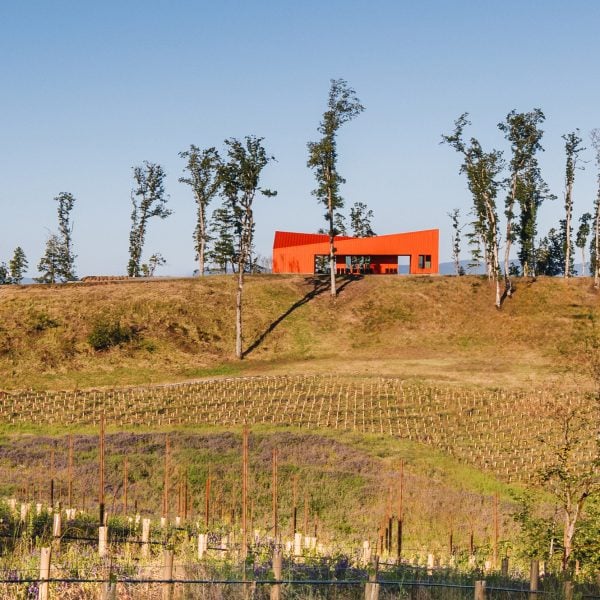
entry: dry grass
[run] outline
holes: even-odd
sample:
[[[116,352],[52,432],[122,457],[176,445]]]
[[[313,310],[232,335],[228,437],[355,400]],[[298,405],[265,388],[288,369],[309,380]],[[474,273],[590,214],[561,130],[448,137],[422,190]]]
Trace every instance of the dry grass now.
[[[517,283],[517,291],[500,312],[493,307],[488,281],[477,277],[376,277],[344,281],[338,299],[332,302],[313,279],[294,276],[256,276],[248,279],[245,319],[245,346],[256,345],[241,364],[234,360],[233,298],[234,284],[232,277],[217,276],[209,278],[88,285],[3,287],[0,291],[0,387],[7,389],[48,389],[131,384],[190,379],[218,374],[326,372],[387,375],[488,385],[525,386],[551,381],[572,386],[579,379],[563,377],[572,361],[570,351],[578,329],[593,314],[598,315],[598,295],[591,290],[589,280],[562,281],[542,278],[533,283]],[[94,352],[86,340],[96,321],[115,320],[138,331],[137,340],[102,352]]]

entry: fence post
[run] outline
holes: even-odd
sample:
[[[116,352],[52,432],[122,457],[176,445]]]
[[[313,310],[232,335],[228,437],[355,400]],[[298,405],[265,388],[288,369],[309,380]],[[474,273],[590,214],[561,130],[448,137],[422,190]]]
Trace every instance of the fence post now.
[[[273,561],[273,573],[275,581],[280,581],[282,577],[282,552],[280,548],[276,546],[273,552],[272,563]],[[281,600],[281,584],[273,584],[271,587],[270,600]]]
[[[486,591],[486,584],[485,580],[480,580],[476,581],[475,580],[474,595],[475,600],[486,600],[487,596]]]
[[[430,577],[433,573],[433,571],[435,564],[435,558],[434,554],[430,553],[429,552],[427,559],[427,573]]]
[[[41,550],[40,575],[40,581],[38,591],[38,600],[48,600],[49,597],[48,592],[48,580],[50,575],[51,547],[43,547]]]
[[[297,557],[301,556],[302,552],[302,534],[296,532],[294,535],[294,556]]]
[[[378,572],[379,564],[379,557],[375,555],[373,562],[373,570],[369,575],[369,579],[365,586],[365,600],[379,600],[379,595],[380,585],[377,581]]]
[[[365,600],[378,600],[379,598],[380,583],[368,581],[365,585]]]
[[[530,600],[536,600],[537,594],[539,583],[539,562],[536,558],[531,561],[530,572],[530,592],[535,592],[529,595]]]
[[[108,530],[106,526],[99,527],[98,550],[99,557],[104,558],[107,554]]]
[[[502,577],[508,577],[508,573],[509,561],[508,557],[503,557],[501,561],[501,573]]]
[[[564,596],[565,600],[573,600],[574,593],[574,589],[573,582],[569,580],[568,580],[564,582]]]
[[[364,540],[366,541],[363,541],[362,556],[362,560],[364,565],[368,565],[370,563],[371,559],[371,553],[370,544],[368,540]]]
[[[110,581],[103,584],[102,595],[102,600],[117,600],[117,581]]]
[[[173,596],[173,550],[165,550],[164,555],[163,572],[162,577],[163,581],[162,600],[172,600]]]
[[[150,525],[150,519],[144,518],[142,522],[142,557],[147,558],[149,554],[149,547]]]
[[[199,533],[198,538],[198,560],[202,560],[205,553],[208,547],[208,534]]]

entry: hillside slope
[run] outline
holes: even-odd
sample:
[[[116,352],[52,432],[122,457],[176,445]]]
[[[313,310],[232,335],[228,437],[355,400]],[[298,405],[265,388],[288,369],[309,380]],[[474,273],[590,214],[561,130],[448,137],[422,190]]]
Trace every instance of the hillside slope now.
[[[451,380],[484,385],[522,386],[556,381],[571,386],[576,380],[563,374],[575,360],[572,351],[592,315],[598,315],[598,297],[586,279],[567,281],[541,278],[534,282],[517,282],[517,293],[497,312],[487,280],[477,277],[405,277],[387,276],[340,280],[340,296],[332,302],[325,283],[312,278],[262,275],[248,278],[244,318],[246,358],[241,362],[234,361],[234,279],[228,276],[175,280],[53,286],[7,286],[0,289],[0,389],[51,389],[170,381],[222,374],[322,372],[405,376],[433,380]],[[91,333],[105,332],[116,326],[124,333],[122,343],[104,350],[94,350],[88,341]]]

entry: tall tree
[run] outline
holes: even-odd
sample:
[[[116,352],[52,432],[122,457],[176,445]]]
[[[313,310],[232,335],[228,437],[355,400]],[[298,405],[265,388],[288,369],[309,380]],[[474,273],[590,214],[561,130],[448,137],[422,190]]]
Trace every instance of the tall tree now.
[[[7,265],[3,262],[0,262],[0,285],[5,285],[11,283],[12,283]]]
[[[586,276],[587,269],[586,260],[586,254],[585,252],[590,232],[590,222],[592,218],[592,214],[585,212],[580,218],[579,223],[579,227],[576,234],[575,245],[581,250],[582,264],[582,276]]]
[[[306,165],[314,170],[317,183],[317,188],[312,192],[326,208],[325,216],[329,229],[329,262],[332,298],[336,296],[336,280],[335,237],[336,233],[335,220],[335,213],[343,207],[343,199],[340,194],[340,186],[346,181],[337,171],[337,132],[342,125],[358,116],[364,109],[356,95],[355,91],[342,79],[332,79],[329,92],[328,106],[318,127],[318,131],[322,136],[318,142],[308,142],[309,157]]]
[[[565,141],[566,167],[565,168],[565,190],[564,194],[565,204],[565,256],[564,277],[567,278],[572,275],[572,224],[573,202],[573,188],[579,155],[585,149],[582,145],[582,140],[578,134],[579,130],[577,128],[575,131],[561,136]]]
[[[219,169],[221,165],[221,161],[218,151],[213,147],[201,151],[196,145],[191,145],[189,150],[179,153],[180,157],[186,159],[186,166],[187,176],[178,178],[180,182],[189,185],[192,189],[196,205],[196,225],[194,233],[194,240],[200,276],[204,275],[206,247],[210,238],[209,233],[207,214],[207,207],[219,191],[220,186],[219,175]]]
[[[242,319],[244,280],[244,274],[251,265],[251,255],[255,227],[253,205],[257,193],[270,197],[275,196],[276,192],[260,187],[260,179],[263,168],[275,158],[268,155],[262,143],[264,138],[253,136],[246,136],[243,142],[235,138],[231,138],[225,141],[228,160],[220,167],[220,176],[223,186],[223,193],[233,219],[237,265],[236,322],[236,339],[235,352],[238,359],[243,359],[243,338]]]
[[[47,240],[44,255],[40,260],[37,268],[40,273],[39,277],[34,279],[39,283],[45,283],[52,284],[56,283],[60,280],[61,262],[60,258],[61,254],[61,239],[55,234],[50,234]]]
[[[541,275],[550,276],[556,276],[563,274],[564,264],[564,246],[563,244],[564,228],[559,232],[555,228],[551,228],[546,236],[541,239],[536,249],[536,272]]]
[[[235,235],[234,228],[234,220],[232,212],[226,204],[213,211],[210,226],[210,231],[212,244],[208,252],[207,256],[210,261],[218,266],[223,273],[227,272],[228,265],[231,265],[233,271],[235,271],[236,252],[235,253],[234,239]]]
[[[535,259],[536,255],[535,240],[538,232],[537,227],[537,216],[538,210],[544,200],[553,200],[557,197],[550,193],[547,184],[542,180],[537,166],[526,171],[523,178],[518,184],[517,198],[519,199],[520,207],[519,223],[516,229],[519,242],[518,258],[521,264],[521,271],[524,276],[536,277],[536,266]]]
[[[364,202],[355,202],[350,211],[350,217],[351,229],[353,236],[363,238],[377,236],[372,227],[373,212]]]
[[[144,161],[143,165],[134,167],[133,174],[135,186],[131,193],[131,199],[133,207],[131,218],[132,222],[129,239],[129,253],[130,257],[127,268],[128,276],[138,278],[141,274],[141,259],[149,220],[154,217],[165,219],[173,212],[165,206],[169,197],[165,196],[164,179],[166,174],[161,166],[155,163]]]
[[[598,170],[597,175],[597,187],[596,196],[594,204],[593,233],[591,251],[591,266],[594,278],[594,288],[600,288],[600,129],[594,129],[591,133],[591,140],[592,146],[595,152],[595,158],[596,166]]]
[[[71,221],[71,213],[75,203],[75,199],[73,195],[66,192],[62,192],[54,199],[57,203],[58,221],[58,230],[59,248],[57,277],[62,281],[73,281],[77,279],[75,272],[75,256],[73,252],[73,243],[72,239],[73,225]]]
[[[496,150],[489,152],[484,152],[478,140],[472,137],[467,143],[463,137],[465,127],[469,125],[468,113],[464,113],[455,122],[455,128],[452,134],[442,136],[442,142],[448,144],[463,156],[463,162],[459,171],[466,175],[469,189],[473,198],[473,212],[476,217],[474,227],[481,239],[485,254],[488,276],[494,282],[496,291],[495,304],[497,308],[501,308],[499,249],[499,242],[498,219],[496,201],[497,194],[501,184],[497,178],[504,166],[501,152]]]
[[[25,272],[28,266],[28,262],[25,253],[19,245],[14,251],[13,256],[9,263],[10,277],[13,284],[20,284],[24,277]]]
[[[510,254],[512,245],[519,236],[521,249],[520,256],[523,274],[527,276],[533,273],[534,241],[536,233],[537,211],[543,199],[546,188],[540,174],[536,153],[543,150],[540,142],[543,132],[540,128],[545,119],[544,113],[537,107],[530,112],[522,113],[512,110],[506,117],[505,121],[498,124],[498,128],[505,134],[505,138],[510,142],[512,155],[509,165],[510,171],[507,196],[505,200],[506,234],[504,260],[504,274],[505,292],[509,297],[512,293],[512,285],[510,277]],[[520,226],[515,227],[515,204],[520,206]]]
[[[449,213],[447,213],[451,220],[452,226],[452,255],[455,268],[455,274],[460,275],[465,274],[460,265],[461,235],[462,228],[460,224],[460,209],[456,208]]]

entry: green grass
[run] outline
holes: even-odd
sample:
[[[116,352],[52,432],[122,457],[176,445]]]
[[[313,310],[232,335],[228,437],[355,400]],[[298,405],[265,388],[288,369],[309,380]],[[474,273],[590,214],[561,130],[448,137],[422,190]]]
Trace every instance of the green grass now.
[[[309,433],[301,429],[258,426],[252,428],[250,439],[250,493],[254,508],[254,522],[257,527],[267,527],[270,520],[271,448],[279,448],[280,511],[282,528],[286,531],[291,520],[293,479],[297,479],[299,519],[303,524],[304,499],[308,497],[310,529],[317,518],[321,539],[360,541],[375,534],[391,500],[394,513],[397,508],[400,460],[404,460],[404,505],[407,548],[425,544],[441,544],[451,524],[455,523],[457,544],[466,544],[468,523],[474,520],[474,527],[481,544],[489,539],[488,521],[492,505],[491,493],[499,492],[506,516],[511,509],[510,493],[515,488],[418,444],[381,436],[326,432]],[[241,467],[241,429],[205,428],[174,428],[151,432],[107,430],[107,496],[111,513],[118,513],[121,499],[120,485],[123,459],[127,456],[129,464],[129,497],[144,514],[158,515],[161,506],[165,434],[169,434],[172,451],[172,510],[175,511],[177,482],[182,473],[188,474],[195,513],[202,515],[204,486],[209,467],[212,475],[215,507],[228,515],[231,507],[240,507],[239,482]],[[55,450],[56,490],[65,489],[67,437],[48,432],[36,436],[3,434],[0,440],[0,467],[3,477],[0,494],[9,495],[18,492],[24,479],[39,486],[44,497],[47,493],[48,464],[40,456],[41,451]],[[81,503],[81,493],[88,493],[88,506],[96,486],[97,433],[85,428],[71,431],[75,440],[75,494]],[[471,515],[469,505],[475,501],[480,505],[479,514]],[[514,536],[515,528],[507,521],[506,536]]]

